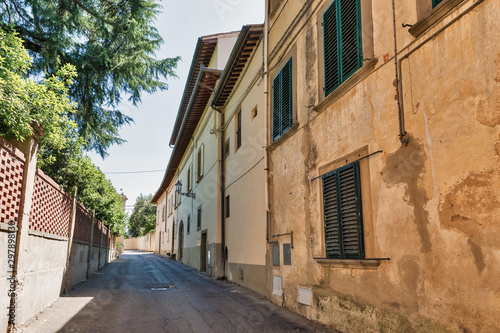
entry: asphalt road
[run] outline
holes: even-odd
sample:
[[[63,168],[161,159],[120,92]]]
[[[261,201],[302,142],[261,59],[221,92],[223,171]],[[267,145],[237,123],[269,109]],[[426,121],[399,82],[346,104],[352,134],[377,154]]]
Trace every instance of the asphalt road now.
[[[20,330],[27,333],[64,332],[171,332],[175,333],[190,332],[332,332],[324,327],[274,304],[254,292],[230,282],[213,280],[180,263],[153,254],[135,251],[128,251],[89,279],[75,288],[39,314]]]

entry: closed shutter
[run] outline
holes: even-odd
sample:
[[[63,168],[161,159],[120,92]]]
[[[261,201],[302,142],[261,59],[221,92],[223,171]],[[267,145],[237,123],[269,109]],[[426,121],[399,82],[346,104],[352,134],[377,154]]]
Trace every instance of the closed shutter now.
[[[272,130],[273,140],[277,139],[280,135],[280,75],[278,75],[273,81],[273,118],[272,123],[273,127]]]
[[[293,118],[292,113],[292,59],[290,59],[284,67],[281,72],[281,83],[282,89],[281,97],[282,95],[281,126],[281,135],[292,126],[292,122]]]
[[[359,163],[353,163],[329,173],[323,177],[324,214],[326,254],[327,258],[350,258],[355,259],[364,258],[361,202],[359,172]]]
[[[275,140],[293,125],[293,98],[292,75],[292,59],[290,59],[284,66],[277,76],[273,79],[273,100],[272,98],[273,107],[272,132],[273,140]]]
[[[334,2],[323,15],[324,50],[324,59],[325,81],[325,94],[326,96],[338,86],[340,81],[338,54],[338,42],[337,19],[337,4],[335,0]]]
[[[325,96],[328,96],[339,85],[346,80],[358,69],[362,66],[362,50],[361,27],[361,20],[359,0],[335,0],[323,15],[324,58],[325,72]]]

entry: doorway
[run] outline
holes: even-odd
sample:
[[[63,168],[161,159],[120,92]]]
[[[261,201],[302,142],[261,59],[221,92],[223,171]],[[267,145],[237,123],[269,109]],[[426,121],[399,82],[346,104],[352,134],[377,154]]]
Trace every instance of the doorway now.
[[[200,271],[202,272],[206,272],[207,270],[207,232],[205,231],[206,232],[202,232],[201,236],[200,253]]]
[[[179,231],[179,246],[178,250],[179,256],[179,261],[182,261],[183,257],[183,250],[184,234],[184,230],[183,221],[180,222]]]

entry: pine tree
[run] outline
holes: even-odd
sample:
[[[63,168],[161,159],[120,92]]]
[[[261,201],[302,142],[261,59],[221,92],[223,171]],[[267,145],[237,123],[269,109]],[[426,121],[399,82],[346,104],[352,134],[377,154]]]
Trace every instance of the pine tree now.
[[[70,98],[77,103],[77,111],[69,116],[77,123],[80,136],[84,138],[86,150],[94,150],[104,157],[109,146],[123,142],[118,133],[120,126],[134,122],[131,118],[123,114],[117,107],[124,96],[129,96],[129,101],[136,105],[140,102],[142,93],[151,93],[169,88],[164,79],[177,76],[174,71],[180,58],[155,59],[155,53],[164,41],[153,24],[162,7],[153,0],[1,0],[0,5],[0,18],[4,29],[10,26],[15,29],[33,58],[33,68],[31,73],[33,77],[50,77],[66,64],[75,65],[78,75],[69,92]]]

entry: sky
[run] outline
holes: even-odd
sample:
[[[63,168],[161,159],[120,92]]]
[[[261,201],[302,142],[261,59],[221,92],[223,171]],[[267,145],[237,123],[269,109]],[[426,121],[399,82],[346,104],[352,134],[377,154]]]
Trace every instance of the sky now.
[[[123,192],[128,198],[126,212],[131,213],[137,197],[141,194],[154,194],[161,184],[172,150],[168,144],[182,96],[198,37],[219,33],[241,30],[243,25],[264,23],[265,0],[162,0],[163,12],[157,16],[156,26],[165,42],[157,54],[158,58],[182,56],[176,72],[179,78],[169,78],[167,82],[169,86],[169,90],[142,95],[142,103],[135,107],[124,98],[124,102],[119,107],[120,111],[132,117],[136,123],[121,128],[120,136],[128,142],[119,146],[115,145],[108,150],[109,156],[104,159],[93,153],[88,154],[92,160],[105,174],[119,193]],[[156,171],[154,172],[134,173],[143,171]]]

